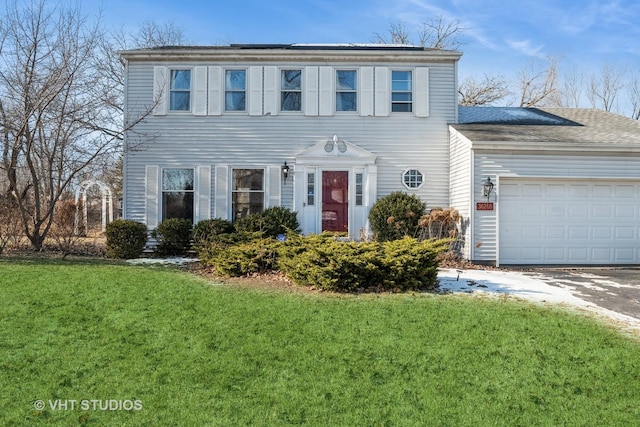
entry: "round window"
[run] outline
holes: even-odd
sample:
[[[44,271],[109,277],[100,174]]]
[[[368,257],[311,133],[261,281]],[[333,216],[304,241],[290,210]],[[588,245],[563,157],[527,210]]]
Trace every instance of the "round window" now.
[[[423,183],[423,174],[419,170],[415,169],[410,169],[403,172],[403,182],[406,187],[410,189],[416,189],[420,187]]]

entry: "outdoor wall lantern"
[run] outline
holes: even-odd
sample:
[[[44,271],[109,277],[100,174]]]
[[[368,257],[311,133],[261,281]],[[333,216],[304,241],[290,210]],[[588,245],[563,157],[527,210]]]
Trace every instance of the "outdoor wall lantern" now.
[[[483,185],[483,196],[487,197],[487,200],[489,200],[490,195],[492,192],[494,188],[494,184],[491,180],[489,176],[487,178]]]
[[[289,173],[290,167],[288,166],[286,161],[285,161],[283,166],[281,167],[283,179],[285,184],[289,175]]]

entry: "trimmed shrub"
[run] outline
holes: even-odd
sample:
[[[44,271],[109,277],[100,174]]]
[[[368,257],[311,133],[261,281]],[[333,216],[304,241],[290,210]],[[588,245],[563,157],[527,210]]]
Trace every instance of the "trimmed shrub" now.
[[[419,222],[420,218],[425,214],[426,206],[418,197],[401,192],[395,192],[378,200],[372,207],[369,214],[369,219],[375,240],[382,242],[401,239],[406,236],[413,237],[417,237],[420,231]]]
[[[107,257],[114,258],[127,259],[138,258],[143,252],[147,239],[147,228],[145,224],[130,220],[119,219],[108,224],[105,232],[107,240],[106,247],[106,253]]]
[[[288,232],[300,233],[300,228],[296,212],[284,207],[271,207],[259,213],[250,215],[235,222],[236,229],[240,232],[261,232],[264,237],[276,237],[281,234],[285,234]]]
[[[278,246],[282,243],[272,238],[265,239],[257,239],[235,243],[223,248],[221,247],[216,251],[212,251],[205,263],[214,267],[217,274],[224,276],[231,276],[235,277],[272,271],[276,268],[278,252]]]
[[[417,289],[435,289],[437,285],[437,269],[439,262],[438,255],[449,248],[450,240],[420,241],[409,237],[398,240],[385,242],[381,245],[382,251],[380,258],[380,269],[383,273],[383,288],[404,290]]]
[[[212,247],[216,242],[221,243],[232,243],[234,240],[233,236],[235,229],[234,224],[230,221],[222,219],[206,219],[198,222],[193,228],[192,234],[193,240],[193,247],[197,253],[199,258],[204,259],[209,258]]]
[[[190,248],[192,233],[192,224],[188,219],[172,218],[161,221],[157,228],[152,231],[151,236],[157,240],[158,244],[154,249],[155,254],[161,256],[173,256],[186,254]]]
[[[278,266],[289,278],[299,285],[310,286],[332,291],[353,291],[361,289],[396,290],[425,289],[433,289],[437,287],[437,254],[447,248],[448,242],[444,241],[431,242],[425,241],[421,242],[409,237],[396,241],[380,243],[376,242],[340,242],[328,235],[290,238],[280,246]]]

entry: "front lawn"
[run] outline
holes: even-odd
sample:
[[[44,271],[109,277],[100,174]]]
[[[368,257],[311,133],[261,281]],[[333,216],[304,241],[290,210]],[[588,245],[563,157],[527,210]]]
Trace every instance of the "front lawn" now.
[[[453,426],[522,425],[636,425],[640,419],[640,345],[593,321],[562,311],[505,301],[424,294],[374,295],[361,296],[296,293],[215,285],[175,269],[83,262],[24,260],[0,260],[0,425],[187,425],[449,425]],[[100,405],[115,405],[115,410],[100,410]],[[139,408],[122,409],[134,401]],[[42,400],[44,410],[34,408]]]

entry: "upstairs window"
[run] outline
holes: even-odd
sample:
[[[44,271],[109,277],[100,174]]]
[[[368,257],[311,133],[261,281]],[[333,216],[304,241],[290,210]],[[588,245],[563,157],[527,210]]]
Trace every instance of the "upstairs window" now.
[[[171,70],[170,91],[170,111],[190,111],[191,77],[191,70]]]
[[[342,111],[353,112],[357,111],[357,74],[355,70],[336,70],[336,111]]]
[[[281,70],[281,111],[301,111],[301,103],[302,93],[301,84],[302,70]]]
[[[246,111],[246,70],[225,70],[225,111]]]
[[[392,81],[391,112],[413,112],[412,82],[412,71],[392,71]]]
[[[194,204],[194,169],[163,169],[162,174],[162,219],[179,218],[187,219],[193,222]]]

